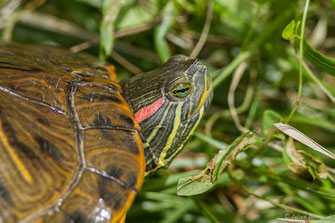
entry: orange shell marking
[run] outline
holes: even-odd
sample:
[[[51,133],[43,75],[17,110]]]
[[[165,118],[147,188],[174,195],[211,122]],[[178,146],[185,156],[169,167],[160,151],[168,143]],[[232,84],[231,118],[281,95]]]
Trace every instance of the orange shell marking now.
[[[117,76],[115,71],[115,67],[113,65],[109,65],[106,67],[108,71],[109,77],[112,81],[117,81]]]

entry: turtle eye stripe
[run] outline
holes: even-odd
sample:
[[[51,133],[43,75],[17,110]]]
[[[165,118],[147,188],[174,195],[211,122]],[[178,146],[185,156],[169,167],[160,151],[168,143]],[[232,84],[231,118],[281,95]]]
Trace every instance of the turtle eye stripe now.
[[[162,105],[164,102],[165,101],[163,97],[157,100],[153,103],[147,106],[142,108],[135,113],[134,116],[136,122],[139,123],[153,115]]]

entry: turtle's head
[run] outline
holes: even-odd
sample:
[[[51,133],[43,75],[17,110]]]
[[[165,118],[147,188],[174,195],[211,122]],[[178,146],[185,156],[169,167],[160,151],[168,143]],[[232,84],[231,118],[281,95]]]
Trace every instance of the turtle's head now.
[[[205,65],[201,60],[195,59],[191,59],[182,55],[177,55],[170,59],[157,70],[139,75],[121,82],[124,96],[131,107],[134,114],[135,119],[141,127],[141,132],[144,144],[146,163],[146,174],[153,172],[159,168],[167,165],[181,150],[196,128],[209,106],[213,95],[211,80]]]

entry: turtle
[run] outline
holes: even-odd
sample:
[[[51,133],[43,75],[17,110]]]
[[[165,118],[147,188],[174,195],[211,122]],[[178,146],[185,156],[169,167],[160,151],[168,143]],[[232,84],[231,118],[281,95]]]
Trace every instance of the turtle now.
[[[124,222],[126,214],[142,185],[145,176],[152,174],[161,167],[167,167],[174,157],[181,151],[208,109],[213,96],[211,80],[204,62],[181,55],[173,56],[158,69],[124,79],[118,84],[114,66],[103,63],[88,54],[74,54],[64,49],[48,46],[0,43],[0,222],[46,222],[51,223],[66,222],[79,223]]]

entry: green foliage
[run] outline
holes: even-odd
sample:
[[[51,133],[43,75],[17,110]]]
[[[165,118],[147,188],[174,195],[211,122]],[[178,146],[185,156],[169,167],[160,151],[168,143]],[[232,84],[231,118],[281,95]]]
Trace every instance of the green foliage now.
[[[282,117],[277,112],[270,110],[265,110],[263,114],[263,125],[262,130],[263,128],[263,133],[264,135],[268,135],[270,131],[270,129],[273,125],[274,124],[280,121],[281,121]]]
[[[238,153],[244,150],[256,142],[256,138],[255,138],[253,133],[249,132],[239,137],[230,145],[226,148],[221,150],[213,159],[208,162],[205,168],[194,176],[181,178],[178,182],[177,189],[177,195],[182,196],[190,196],[204,193],[211,189],[215,184],[218,177],[230,163],[234,160]]]
[[[146,178],[143,188],[127,216],[127,222],[237,222],[241,223],[307,219],[313,222],[326,222],[334,220],[335,200],[335,161],[326,155],[335,153],[335,84],[334,57],[335,9],[333,0],[310,2],[306,19],[306,26],[302,27],[305,1],[280,0],[213,0],[213,14],[208,35],[198,57],[204,60],[213,79],[214,97],[211,108],[183,152],[171,164],[169,170],[162,170],[153,176]],[[46,1],[21,1],[17,8],[6,7],[10,1],[0,1],[0,35],[19,42],[57,45],[75,51],[84,49],[88,53],[98,56],[100,52],[110,63],[115,64],[119,79],[141,71],[149,71],[155,69],[172,55],[177,54],[190,55],[201,36],[207,15],[208,0],[148,0],[144,1],[134,0],[121,1],[99,0],[70,0]],[[315,142],[328,152],[311,149],[309,143],[299,142],[273,126],[276,122],[288,120],[289,124],[310,138],[307,142]],[[184,194],[193,196],[177,196],[178,181]],[[247,143],[240,141],[248,131],[253,132],[248,138]],[[232,80],[238,81],[236,90],[231,92]],[[303,58],[298,57],[301,43]],[[301,29],[305,28],[304,36],[301,40]],[[227,102],[233,96],[233,104]]]
[[[285,28],[282,33],[282,37],[287,40],[290,40],[296,37],[297,37],[297,28],[296,21],[294,20],[292,20]]]
[[[162,18],[162,22],[158,25],[155,27],[154,38],[155,47],[158,54],[162,62],[166,62],[171,56],[168,43],[166,39],[166,35],[175,21],[175,20],[177,16],[177,11],[175,5],[173,1],[169,1],[166,5],[163,10]]]
[[[100,32],[100,44],[103,51],[101,54],[100,58],[105,58],[105,55],[110,55],[110,52],[111,54],[114,42],[113,34],[114,36],[114,28],[117,17],[122,6],[122,0],[105,0],[103,1],[102,10],[102,18]]]
[[[305,40],[304,41],[304,46],[305,48],[304,53],[304,57],[312,64],[319,69],[330,75],[335,76],[335,60],[322,54],[319,52],[314,48]]]
[[[304,53],[304,57],[313,65],[326,73],[331,74],[329,75],[335,76],[335,60],[331,58],[326,56],[319,52],[314,48],[304,39],[303,41]],[[292,20],[285,28],[283,31],[282,36],[284,39],[289,40],[296,38],[300,39],[299,38],[298,34],[299,24],[301,23],[296,23],[296,21]]]

